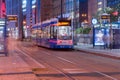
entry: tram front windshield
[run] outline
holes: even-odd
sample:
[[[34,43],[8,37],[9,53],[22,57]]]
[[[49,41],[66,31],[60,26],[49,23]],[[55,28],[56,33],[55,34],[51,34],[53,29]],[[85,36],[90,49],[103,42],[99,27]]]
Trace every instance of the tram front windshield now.
[[[70,26],[59,26],[58,29],[58,39],[63,40],[71,40],[72,38],[72,31]]]

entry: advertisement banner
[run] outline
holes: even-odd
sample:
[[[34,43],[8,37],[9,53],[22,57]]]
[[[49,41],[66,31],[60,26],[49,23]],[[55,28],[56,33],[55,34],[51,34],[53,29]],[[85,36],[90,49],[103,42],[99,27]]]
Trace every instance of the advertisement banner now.
[[[105,45],[107,42],[109,45],[110,40],[109,39],[110,35],[109,37],[109,29],[103,28],[95,28],[94,30],[93,37],[94,35],[93,40],[94,44],[93,42],[94,46],[98,46]]]

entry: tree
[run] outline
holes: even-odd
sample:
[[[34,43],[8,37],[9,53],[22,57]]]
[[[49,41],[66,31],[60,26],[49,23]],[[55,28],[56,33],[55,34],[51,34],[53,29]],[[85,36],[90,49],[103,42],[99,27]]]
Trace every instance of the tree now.
[[[100,11],[97,11],[96,15],[94,16],[93,17],[99,20],[97,21],[100,22],[100,18],[103,13],[111,14],[110,15],[110,22],[116,22],[117,21],[119,16],[120,16],[119,11],[120,13],[120,4],[116,5],[118,6],[112,8],[108,7],[107,7]]]
[[[118,21],[118,17],[120,16],[119,12],[120,14],[120,3],[118,4],[114,7],[113,8],[113,12],[111,12],[111,22],[115,22]]]
[[[79,28],[77,28],[75,32],[77,33],[75,34],[89,34],[91,29],[90,27],[83,28],[81,27]]]
[[[93,17],[97,19],[98,21],[98,23],[100,23],[101,15],[105,13],[110,14],[111,13],[113,9],[109,7],[107,7],[103,9],[96,12],[96,13]]]

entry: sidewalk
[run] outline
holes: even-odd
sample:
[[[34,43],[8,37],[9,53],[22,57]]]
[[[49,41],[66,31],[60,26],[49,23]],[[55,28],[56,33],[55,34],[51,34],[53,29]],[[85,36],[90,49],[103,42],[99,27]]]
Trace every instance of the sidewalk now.
[[[30,65],[25,62],[20,56],[15,49],[15,45],[13,45],[17,42],[13,41],[14,42],[10,41],[9,42],[9,47],[8,45],[9,49],[8,47],[9,51],[8,56],[3,55],[5,54],[0,54],[0,80],[38,80],[34,73],[33,72]]]
[[[1,56],[0,54],[0,80],[37,80],[36,76],[34,75],[29,65],[24,62],[21,58],[22,57],[20,57],[16,54],[11,55],[11,53],[8,57],[4,56]]]
[[[88,45],[84,44],[80,45],[82,44],[78,45],[76,45],[75,44],[74,49],[79,50],[83,52],[89,53],[101,56],[108,57],[116,59],[120,59],[120,49],[105,49],[102,47],[94,47],[93,49],[93,45]]]

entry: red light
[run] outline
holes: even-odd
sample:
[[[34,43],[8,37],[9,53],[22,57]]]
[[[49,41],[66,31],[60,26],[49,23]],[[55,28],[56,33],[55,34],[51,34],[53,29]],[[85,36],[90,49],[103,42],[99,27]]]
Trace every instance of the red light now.
[[[112,13],[114,16],[118,16],[118,11],[116,11]]]

